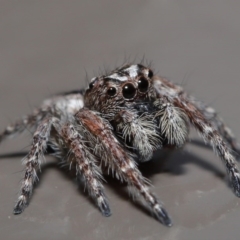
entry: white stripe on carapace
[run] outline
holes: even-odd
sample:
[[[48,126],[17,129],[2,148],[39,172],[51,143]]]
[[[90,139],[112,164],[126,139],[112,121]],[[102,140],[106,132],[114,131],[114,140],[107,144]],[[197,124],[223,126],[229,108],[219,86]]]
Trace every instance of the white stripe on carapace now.
[[[137,77],[139,69],[138,65],[131,65],[131,66],[123,70],[126,72],[128,72],[130,77],[133,78]]]
[[[121,73],[126,73],[126,76],[119,75],[117,72],[109,76],[106,77],[110,78],[115,79],[119,81],[123,81],[121,82],[127,81],[129,78],[133,78],[137,77],[139,68],[138,65],[132,65],[127,68],[123,69],[122,69]]]
[[[96,77],[95,77],[91,79],[90,82],[90,83],[96,80],[98,78]]]
[[[109,76],[106,77],[109,78],[115,79],[119,81],[123,81],[123,82],[128,80],[128,77],[126,76],[120,76],[119,74],[115,73]]]

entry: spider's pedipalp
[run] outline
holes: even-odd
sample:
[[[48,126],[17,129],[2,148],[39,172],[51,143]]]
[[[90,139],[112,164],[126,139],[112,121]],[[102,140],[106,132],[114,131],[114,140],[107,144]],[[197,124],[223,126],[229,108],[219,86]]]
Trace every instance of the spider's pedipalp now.
[[[120,177],[126,181],[129,185],[134,187],[139,195],[143,198],[145,202],[160,222],[167,226],[171,226],[172,224],[171,220],[166,211],[163,207],[160,202],[154,194],[152,194],[141,173],[138,169],[134,160],[129,152],[121,146],[119,141],[117,139],[112,133],[112,128],[108,122],[101,118],[95,113],[87,109],[82,109],[76,116],[79,122],[86,128],[88,132],[86,136],[92,135],[91,140],[95,140],[90,143],[94,145],[97,143],[101,145],[99,153],[98,151],[95,155],[102,156],[102,161],[106,162],[108,166],[110,166],[117,172]]]
[[[20,195],[16,204],[14,208],[14,214],[20,214],[24,209],[27,205],[32,193],[34,184],[37,179],[37,170],[40,169],[41,162],[41,158],[43,155],[46,149],[50,134],[51,129],[54,123],[57,124],[57,120],[54,118],[49,117],[44,119],[39,123],[39,124],[33,136],[33,142],[30,151],[26,157],[27,158],[23,161],[26,166],[26,168],[24,178],[22,182],[21,191]]]
[[[91,196],[96,202],[102,214],[107,217],[111,215],[111,211],[106,197],[104,191],[101,181],[101,175],[99,167],[96,165],[97,161],[96,157],[89,151],[89,147],[84,143],[84,141],[79,133],[72,124],[67,124],[63,126],[60,134],[66,145],[71,152],[71,157],[76,163],[77,176],[82,180],[88,190],[88,191]]]
[[[142,114],[139,116],[136,112],[127,110],[121,110],[115,117],[114,122],[116,125],[116,130],[119,135],[123,138],[126,146],[139,154],[139,162],[147,161],[151,159],[155,150],[160,149],[162,145],[161,138],[157,131],[156,125],[154,121],[154,116],[150,114]],[[133,144],[130,146],[127,144]]]
[[[182,147],[186,141],[188,133],[188,119],[186,115],[181,109],[174,106],[167,98],[168,97],[162,97],[164,98],[160,98],[154,102],[154,105],[160,110],[156,112],[155,118],[157,118],[158,119],[161,136],[164,136],[166,139],[168,144],[173,145],[177,147]]]

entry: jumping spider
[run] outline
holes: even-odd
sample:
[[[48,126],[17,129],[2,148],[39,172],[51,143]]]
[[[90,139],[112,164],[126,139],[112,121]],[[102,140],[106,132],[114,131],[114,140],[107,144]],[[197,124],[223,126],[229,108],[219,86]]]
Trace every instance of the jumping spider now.
[[[196,100],[184,92],[182,88],[161,77],[155,76],[152,70],[140,64],[124,66],[113,71],[109,74],[93,78],[85,91],[76,91],[65,94],[60,94],[44,101],[40,107],[34,110],[32,114],[9,126],[0,135],[0,142],[13,134],[22,132],[27,128],[33,129],[34,133],[31,148],[24,161],[26,168],[21,187],[20,195],[14,208],[14,214],[20,214],[27,205],[33,190],[33,185],[38,179],[37,172],[40,168],[42,156],[50,145],[56,156],[61,159],[66,159],[67,163],[76,165],[76,175],[82,180],[99,209],[104,216],[111,216],[109,204],[105,195],[102,183],[104,173],[108,174],[112,172],[114,176],[125,182],[135,190],[134,192],[151,211],[160,222],[167,226],[172,226],[171,219],[156,196],[151,192],[147,181],[138,169],[137,164],[151,159],[154,152],[169,145],[178,148],[184,145],[187,139],[190,125],[196,128],[205,141],[209,142],[214,150],[223,161],[235,195],[240,198],[240,174],[233,154],[240,153],[240,149],[234,136],[212,108]]]

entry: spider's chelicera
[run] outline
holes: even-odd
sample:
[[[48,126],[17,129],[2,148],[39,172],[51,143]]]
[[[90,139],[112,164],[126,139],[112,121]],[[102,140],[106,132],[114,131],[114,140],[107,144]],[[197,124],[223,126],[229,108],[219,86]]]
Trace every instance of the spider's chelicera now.
[[[127,183],[141,201],[155,216],[164,225],[171,226],[171,220],[158,198],[152,193],[146,180],[138,169],[137,163],[151,160],[154,151],[170,145],[178,148],[184,145],[187,139],[190,125],[195,127],[204,139],[211,144],[214,150],[223,161],[235,195],[240,197],[240,174],[233,153],[240,153],[240,148],[230,130],[217,115],[214,109],[196,100],[190,96],[180,87],[163,78],[154,75],[152,70],[140,64],[135,65],[127,65],[103,76],[93,78],[84,93],[77,91],[58,95],[44,101],[42,105],[30,115],[7,127],[0,135],[0,142],[13,134],[21,132],[27,128],[33,129],[33,139],[30,151],[24,160],[26,168],[24,178],[22,182],[20,194],[14,209],[14,215],[22,212],[28,203],[33,190],[33,186],[37,179],[37,172],[40,168],[41,160],[49,145],[59,159],[65,159],[70,165],[75,164],[77,177],[82,180],[99,209],[104,216],[110,216],[111,212],[102,184],[103,174],[113,173],[117,178]]]

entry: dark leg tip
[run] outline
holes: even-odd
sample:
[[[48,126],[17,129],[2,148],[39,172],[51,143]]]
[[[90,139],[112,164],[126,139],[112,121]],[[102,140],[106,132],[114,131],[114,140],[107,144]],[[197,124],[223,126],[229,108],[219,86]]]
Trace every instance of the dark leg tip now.
[[[171,227],[172,225],[172,221],[168,215],[168,214],[165,209],[161,208],[162,209],[158,209],[160,210],[156,212],[156,216],[159,221],[164,225],[168,227]]]
[[[238,188],[234,188],[233,190],[235,195],[239,198],[240,198],[240,191],[239,186]]]
[[[24,210],[26,206],[26,204],[25,204],[21,201],[19,201],[15,206],[13,212],[14,216],[15,215],[21,214]]]
[[[172,224],[172,220],[169,218],[170,219],[164,220],[164,223],[163,224],[168,227],[170,227],[174,224]]]
[[[230,179],[232,186],[234,192],[237,197],[240,197],[240,176],[239,172],[236,172],[236,170],[230,170]]]
[[[109,211],[103,212],[102,213],[104,217],[110,217],[112,214],[109,208]]]
[[[14,207],[13,214],[16,215],[21,214],[23,212],[23,208],[18,205]]]
[[[107,202],[105,201],[99,206],[100,208],[100,210],[103,216],[108,217],[112,215],[110,208]]]

